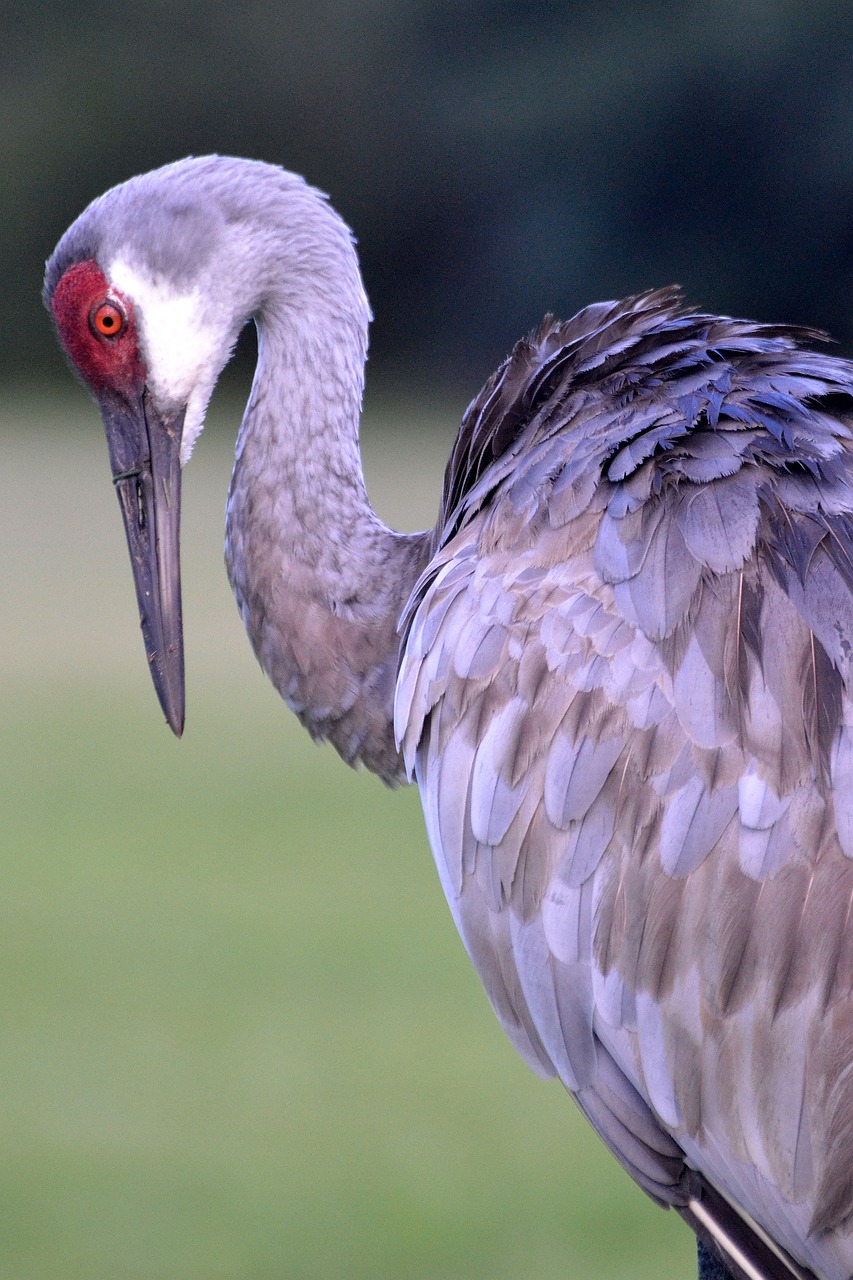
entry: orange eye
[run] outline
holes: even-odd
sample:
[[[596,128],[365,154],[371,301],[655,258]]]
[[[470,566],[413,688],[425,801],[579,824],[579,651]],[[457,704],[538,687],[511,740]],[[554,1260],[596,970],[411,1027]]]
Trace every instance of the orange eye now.
[[[90,314],[90,325],[94,332],[99,335],[112,338],[121,334],[125,328],[127,321],[124,313],[117,304],[111,301],[105,301],[95,306]]]

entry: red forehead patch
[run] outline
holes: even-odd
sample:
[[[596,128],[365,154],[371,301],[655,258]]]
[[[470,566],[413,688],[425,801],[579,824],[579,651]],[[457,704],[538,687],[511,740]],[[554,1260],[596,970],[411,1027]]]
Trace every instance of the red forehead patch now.
[[[145,377],[144,366],[140,357],[132,304],[121,294],[112,288],[94,260],[88,260],[71,266],[61,278],[53,294],[51,305],[60,339],[66,354],[96,394],[111,389],[133,399]],[[127,326],[115,336],[96,331],[90,321],[93,309],[107,302],[116,302],[127,317]]]

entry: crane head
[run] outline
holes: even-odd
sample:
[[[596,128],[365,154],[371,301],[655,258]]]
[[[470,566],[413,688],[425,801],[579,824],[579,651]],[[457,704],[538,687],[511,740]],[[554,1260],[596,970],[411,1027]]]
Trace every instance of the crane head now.
[[[229,213],[216,205],[208,188],[220,185],[223,171],[233,174],[236,162],[210,157],[180,162],[127,181],[92,202],[64,234],[46,266],[44,301],[53,315],[61,346],[99,405],[107,438],[113,479],[125,527],[148,662],[162,709],[176,736],[183,731],[185,703],[179,548],[181,470],[201,429],[209,396],[252,305],[225,295],[215,264],[215,248],[222,240]]]
[[[62,236],[46,267],[44,299],[53,316],[61,344],[71,364],[90,389],[100,409],[108,443],[112,474],[126,533],[149,668],[166,720],[177,736],[183,731],[185,704],[179,546],[181,470],[200,431],[212,389],[253,306],[217,266],[217,250],[241,221],[214,199],[217,190],[240,186],[253,164],[214,156],[185,160],[127,181],[92,202]]]

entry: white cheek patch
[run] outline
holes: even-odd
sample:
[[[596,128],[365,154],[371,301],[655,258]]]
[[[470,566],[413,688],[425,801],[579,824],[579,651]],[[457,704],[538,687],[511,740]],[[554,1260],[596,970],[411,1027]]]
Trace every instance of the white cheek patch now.
[[[185,463],[203,426],[206,409],[218,375],[230,352],[230,334],[205,319],[202,295],[198,288],[180,294],[162,277],[155,277],[117,258],[105,273],[111,284],[132,302],[140,339],[141,353],[146,366],[148,388],[157,406],[166,411],[186,406],[180,461]]]

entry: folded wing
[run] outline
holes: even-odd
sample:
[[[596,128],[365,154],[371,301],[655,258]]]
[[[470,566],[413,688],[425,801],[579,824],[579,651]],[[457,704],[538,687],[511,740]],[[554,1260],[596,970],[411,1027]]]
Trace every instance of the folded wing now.
[[[410,601],[396,703],[397,733],[421,788],[429,836],[452,912],[497,1013],[516,1047],[540,1072],[558,1074],[614,1153],[645,1190],[707,1231],[702,1212],[726,1219],[732,1267],[752,1251],[756,1274],[776,1274],[777,1250],[819,1275],[843,1280],[853,1272],[853,730],[853,479],[850,474],[853,372],[846,362],[800,349],[801,333],[683,312],[672,290],[588,309],[564,326],[549,321],[511,356],[467,413],[446,475],[442,543]]]

